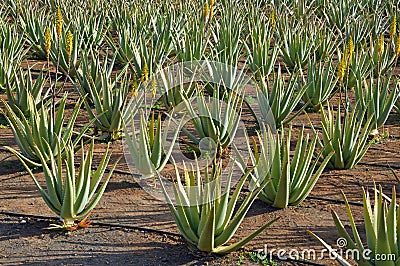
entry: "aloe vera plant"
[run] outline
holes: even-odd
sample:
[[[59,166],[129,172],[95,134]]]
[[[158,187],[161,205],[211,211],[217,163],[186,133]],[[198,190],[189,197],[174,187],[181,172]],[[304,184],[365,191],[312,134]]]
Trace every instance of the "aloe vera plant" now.
[[[351,169],[360,161],[367,151],[373,141],[368,138],[372,128],[372,122],[373,116],[368,117],[368,119],[364,119],[365,109],[360,116],[361,118],[359,121],[356,108],[351,111],[346,107],[344,115],[342,118],[340,103],[335,116],[334,111],[328,104],[327,110],[322,109],[322,141],[318,140],[320,147],[324,147],[323,151],[323,157],[329,156],[332,151],[336,152],[330,159],[327,165],[328,168],[333,169]],[[312,123],[311,126],[316,135],[316,132]]]
[[[201,251],[220,254],[224,254],[235,251],[250,241],[273,223],[280,218],[276,218],[267,223],[251,234],[236,243],[231,244],[227,244],[234,235],[254,201],[263,188],[270,180],[265,180],[261,182],[259,187],[255,188],[248,193],[242,203],[237,206],[240,192],[246,181],[250,170],[243,175],[236,186],[232,195],[230,195],[233,165],[228,174],[226,181],[222,181],[222,167],[221,163],[214,163],[211,169],[207,168],[204,174],[201,173],[198,164],[189,171],[185,166],[184,173],[184,182],[177,168],[175,172],[176,180],[172,185],[173,192],[176,200],[175,206],[161,178],[159,178],[164,194],[171,212],[182,235],[188,242],[188,244]],[[222,182],[227,183],[223,189]]]
[[[95,8],[92,8],[87,16],[78,16],[76,23],[76,31],[80,32],[80,36],[83,40],[82,42],[83,46],[87,49],[100,49],[104,43],[106,38],[106,31],[107,33],[109,23],[108,22],[107,13],[100,10],[96,10]]]
[[[239,126],[242,110],[243,98],[238,95],[234,91],[221,93],[226,96],[226,102],[218,99],[221,99],[225,97],[220,96],[220,92],[217,88],[214,97],[205,97],[198,91],[199,97],[192,98],[183,100],[183,103],[195,128],[198,137],[185,128],[183,128],[183,132],[197,145],[199,144],[201,139],[209,137],[220,147],[223,149],[227,148],[233,141]],[[193,100],[197,100],[194,104]]]
[[[279,50],[277,43],[273,43],[274,38],[271,32],[270,25],[266,22],[267,18],[254,18],[254,21],[249,21],[249,25],[248,27],[250,32],[249,36],[250,40],[248,45],[246,42],[246,46],[249,57],[250,64],[249,66],[251,71],[258,77],[264,77],[270,75],[274,68],[274,66],[278,56]]]
[[[319,109],[320,105],[324,103],[329,100],[333,93],[335,89],[338,80],[334,74],[334,70],[332,66],[332,61],[331,59],[325,67],[323,64],[318,64],[315,62],[309,62],[308,67],[307,80],[306,78],[305,85],[306,89],[303,95],[303,101],[307,103],[315,109]]]
[[[360,255],[353,258],[359,265],[398,265],[400,260],[400,252],[398,236],[400,232],[399,225],[400,209],[396,202],[396,190],[393,186],[392,193],[392,198],[388,202],[384,199],[381,186],[378,190],[374,185],[374,205],[372,205],[369,193],[363,187],[364,225],[366,241],[362,240],[356,225],[355,220],[348,201],[344,193],[342,195],[345,202],[353,238],[349,234],[336,212],[332,210],[332,216],[337,230],[340,236],[346,240],[347,244],[346,248],[356,251]],[[312,232],[307,232],[316,239],[333,254],[338,255],[325,241]],[[338,262],[343,265],[352,265],[340,256],[336,256]],[[381,258],[387,258],[384,260]]]
[[[34,83],[31,72],[30,68],[26,71],[19,69],[19,73],[15,75],[14,81],[7,81],[7,87],[6,91],[7,95],[7,100],[10,107],[18,116],[20,111],[24,116],[29,117],[29,112],[33,109],[33,105],[37,106],[46,101],[47,95],[42,95],[46,79],[45,78],[43,72],[40,73]]]
[[[157,73],[157,75],[159,78],[157,84],[162,95],[162,100],[166,107],[169,109],[179,105],[184,99],[188,99],[194,96],[198,88],[198,84],[194,80],[196,75],[191,74],[190,78],[185,77],[185,69],[183,64],[182,67],[177,67],[165,68]]]
[[[242,55],[242,51],[244,47],[244,44],[240,37],[240,33],[243,31],[244,25],[244,21],[243,16],[241,16],[239,12],[235,12],[237,7],[231,3],[226,2],[226,6],[223,10],[224,14],[219,21],[215,23],[215,28],[212,32],[212,37],[210,41],[210,45],[211,47],[210,51],[213,55],[216,61],[227,64],[234,67],[238,64],[239,60]]]
[[[41,59],[45,60],[46,58],[45,40],[44,39],[45,25],[49,25],[50,18],[46,14],[45,10],[40,10],[27,8],[22,10],[20,17],[20,21],[19,26],[21,32],[25,32],[27,41],[31,46],[31,50],[35,56]]]
[[[281,41],[282,43],[281,48],[281,52],[282,58],[286,66],[290,69],[299,68],[303,68],[307,63],[310,58],[313,54],[315,50],[315,37],[313,33],[302,28],[292,29],[286,28],[281,33]]]
[[[6,55],[8,59],[9,59],[16,64],[20,63],[25,56],[27,51],[24,48],[26,41],[23,35],[18,33],[16,27],[12,26],[0,25],[0,50],[2,55]]]
[[[263,116],[268,117],[269,111],[272,111],[276,126],[279,127],[288,123],[294,119],[306,106],[305,104],[300,110],[293,114],[292,113],[297,106],[306,91],[307,87],[306,86],[300,87],[300,84],[296,81],[296,77],[293,73],[287,83],[284,79],[282,78],[280,67],[274,76],[271,90],[269,87],[270,85],[267,80],[261,78],[260,85],[257,90],[257,98],[259,105],[264,112]]]
[[[348,63],[347,70],[346,68],[344,80],[346,81],[346,87],[350,89],[355,87],[356,86],[358,82],[363,82],[368,76],[372,68],[372,65],[371,60],[369,55],[360,50],[356,49],[355,48],[354,56],[351,57]]]
[[[381,34],[375,39],[377,40],[372,40],[372,36],[370,41],[371,45],[369,53],[370,53],[371,63],[372,68],[375,75],[377,77],[381,75],[385,75],[388,71],[392,69],[394,63],[395,57],[391,52],[390,50],[391,50],[385,42],[383,34]]]
[[[7,28],[4,26],[0,26],[0,91],[6,90],[7,86],[7,82],[11,82],[15,79],[15,74],[19,68],[22,61],[25,57],[27,51],[24,50],[25,40],[22,35],[20,35],[16,32],[14,27]]]
[[[264,127],[262,136],[258,135],[260,150],[254,142],[254,153],[250,152],[250,157],[253,165],[255,165],[253,179],[251,179],[251,186],[257,185],[257,182],[262,182],[265,180],[271,180],[259,194],[259,198],[265,202],[277,208],[285,208],[288,206],[295,206],[299,204],[309,195],[329,160],[333,155],[334,151],[327,155],[319,166],[318,165],[321,153],[318,154],[316,159],[313,161],[318,135],[310,138],[308,134],[304,137],[304,128],[300,130],[293,157],[290,156],[291,152],[290,144],[292,131],[291,126],[287,133],[282,127],[280,135],[276,134],[275,136],[268,130]],[[251,151],[250,143],[248,143],[249,150]]]
[[[118,53],[117,60],[123,66],[128,65],[133,73],[143,82],[148,81],[151,76],[163,63],[165,59],[172,50],[171,21],[166,18],[163,18],[158,20],[156,25],[154,21],[150,20],[150,24],[151,26],[138,32],[137,27],[124,29],[118,32],[118,45],[116,45],[110,37],[108,42],[114,53]]]
[[[128,87],[129,87],[127,75],[124,69],[121,73],[114,78],[112,78],[104,71],[100,71],[98,78],[95,82],[87,72],[85,79],[80,80],[81,82],[84,80],[89,82],[84,85],[88,85],[89,93],[84,99],[84,104],[90,118],[94,120],[94,123],[97,130],[101,130],[104,134],[100,137],[112,140],[116,140],[122,136],[122,122],[125,111],[126,99],[128,92]],[[87,95],[82,86],[79,89],[82,95]],[[94,110],[90,107],[94,104]]]
[[[41,150],[36,146],[34,148],[43,166],[46,188],[43,188],[33,173],[29,166],[25,163],[25,159],[17,153],[14,153],[20,160],[32,178],[43,199],[49,208],[60,217],[63,225],[53,225],[53,228],[59,228],[71,230],[81,227],[86,227],[91,223],[86,219],[90,213],[100,200],[112,175],[115,165],[108,174],[101,185],[100,184],[111,156],[107,149],[96,170],[92,172],[92,166],[94,146],[94,140],[92,140],[89,150],[85,153],[83,142],[81,145],[82,154],[80,166],[77,172],[75,168],[75,148],[70,141],[67,145],[56,137],[56,142],[57,150],[61,150],[63,145],[65,152],[65,160],[60,153],[53,153],[49,144],[45,140],[43,143],[49,150],[50,163],[48,164],[47,154],[42,154]]]
[[[206,51],[207,45],[211,34],[207,30],[206,32],[204,23],[196,24],[197,20],[193,20],[195,21],[188,22],[184,27],[181,33],[176,35],[173,39],[174,48],[177,58],[182,62],[186,62],[198,60],[202,60]]]
[[[102,61],[100,54],[96,53],[93,49],[86,50],[81,59],[79,67],[76,71],[76,77],[78,81],[81,88],[86,93],[90,94],[92,88],[91,83],[94,82],[95,87],[98,92],[100,92],[103,84],[102,79],[103,75],[107,80],[112,80],[112,71],[115,65],[116,55],[114,55],[109,61],[109,56],[107,52]],[[119,74],[122,75],[123,71]]]
[[[147,121],[143,112],[140,113],[140,120],[139,131],[136,135],[134,124],[130,125],[124,125],[125,136],[124,139],[130,155],[128,161],[132,162],[135,168],[145,177],[154,177],[157,171],[161,171],[169,160],[174,147],[174,145],[178,137],[179,130],[177,130],[172,134],[172,138],[167,140],[169,135],[169,131],[172,127],[172,120],[169,120],[162,129],[161,115],[159,114],[156,121],[153,113],[149,124],[147,127]],[[125,120],[127,123],[131,120]],[[168,142],[169,147],[166,148]]]
[[[74,132],[73,128],[82,103],[82,99],[77,103],[74,108],[70,118],[66,126],[64,126],[65,118],[65,112],[67,93],[60,101],[56,112],[54,114],[52,107],[48,105],[42,105],[39,110],[33,104],[28,117],[25,117],[21,110],[17,107],[11,108],[9,104],[3,101],[5,109],[5,115],[10,125],[14,135],[15,140],[20,150],[19,152],[9,147],[7,148],[24,160],[28,165],[41,166],[42,158],[49,164],[53,155],[63,154],[64,157],[66,145],[57,146],[57,137],[63,145],[72,141]],[[75,147],[79,142],[90,124],[82,129],[80,133],[73,139],[72,143]],[[13,111],[15,108],[17,112]],[[37,153],[39,149],[40,154]]]
[[[315,39],[315,47],[316,45],[315,54],[316,60],[324,62],[329,59],[334,52],[338,43],[337,36],[336,38],[335,32],[325,26],[325,24],[321,25],[317,24],[317,26],[322,28],[322,30],[316,32]]]
[[[352,37],[355,43],[362,43],[368,40],[369,36],[371,36],[371,35],[373,31],[373,25],[375,25],[379,28],[379,26],[382,27],[384,26],[379,24],[380,23],[374,24],[374,20],[370,19],[365,19],[362,15],[358,15],[358,16],[348,18],[348,20],[345,26],[344,32],[346,32],[348,36],[352,36]]]
[[[59,67],[57,68],[65,75],[76,76],[75,69],[78,69],[80,62],[79,58],[79,54],[80,50],[83,45],[83,39],[79,33],[73,29],[71,25],[67,25],[65,29],[61,34],[60,39],[60,44],[59,48],[57,42],[52,42],[50,53],[50,58],[54,65]],[[72,34],[72,43],[71,50],[69,53],[67,46],[70,44],[67,44],[67,34]],[[52,34],[55,36],[57,34]],[[56,38],[54,36],[54,41]]]
[[[362,110],[366,110],[365,115],[366,117],[373,116],[372,123],[375,129],[377,129],[384,125],[400,94],[398,87],[398,83],[397,79],[393,89],[389,89],[393,86],[391,84],[392,74],[386,77],[378,77],[374,82],[372,74],[369,81],[365,81],[361,84],[355,87],[355,98],[357,103],[358,111],[363,114]]]

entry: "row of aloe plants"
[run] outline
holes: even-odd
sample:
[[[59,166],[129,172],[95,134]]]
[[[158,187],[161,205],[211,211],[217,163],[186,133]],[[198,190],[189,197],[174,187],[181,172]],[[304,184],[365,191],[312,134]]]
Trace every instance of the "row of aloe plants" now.
[[[193,10],[203,10],[191,18],[175,17],[177,10],[167,4],[166,9],[170,17],[161,16],[166,11],[149,5],[133,10],[119,10],[121,15],[112,20],[105,14],[102,22],[83,21],[81,25],[88,24],[86,32],[72,22],[65,24],[71,13],[61,14],[61,7],[51,6],[57,13],[54,31],[45,27],[50,17],[22,11],[16,4],[8,11],[19,20],[27,33],[29,49],[24,51],[24,37],[8,37],[16,49],[10,51],[16,59],[1,64],[4,77],[3,88],[7,91],[8,103],[4,102],[6,116],[12,128],[20,151],[9,149],[24,163],[46,203],[63,220],[63,227],[71,229],[89,224],[85,219],[99,200],[111,175],[99,186],[110,155],[106,153],[97,171],[90,172],[93,153],[93,143],[87,154],[83,154],[79,174],[75,174],[74,155],[82,138],[87,138],[87,130],[92,123],[107,139],[118,139],[124,132],[123,118],[128,95],[138,100],[141,86],[152,81],[152,74],[175,56],[181,60],[208,59],[236,65],[243,54],[249,57],[248,66],[259,82],[258,93],[259,105],[264,109],[271,107],[275,122],[279,127],[287,124],[310,105],[315,110],[321,110],[322,123],[321,140],[315,128],[310,142],[301,130],[292,158],[290,149],[291,131],[283,128],[275,135],[264,127],[252,146],[248,141],[248,148],[251,155],[251,168],[242,162],[243,176],[229,199],[230,186],[217,196],[217,200],[200,205],[184,200],[191,199],[198,203],[198,198],[187,197],[191,191],[183,188],[184,184],[202,184],[203,180],[219,180],[221,173],[220,162],[215,162],[211,170],[203,175],[198,168],[184,170],[185,182],[181,180],[179,171],[176,172],[175,196],[181,201],[177,206],[172,203],[166,190],[165,195],[178,226],[187,241],[202,251],[225,253],[238,249],[274,222],[267,223],[257,231],[235,244],[225,245],[232,237],[252,204],[257,197],[278,208],[300,204],[311,191],[325,167],[332,169],[352,169],[367,151],[372,142],[368,137],[371,132],[384,124],[398,97],[397,80],[394,89],[390,90],[392,77],[390,69],[396,66],[398,54],[397,34],[393,34],[394,22],[390,23],[390,40],[385,40],[381,28],[376,32],[366,26],[373,39],[368,40],[360,33],[350,31],[342,53],[337,52],[340,57],[337,72],[328,56],[337,42],[331,34],[328,39],[300,26],[294,28],[294,33],[285,31],[298,21],[308,21],[323,13],[335,27],[335,31],[347,31],[348,25],[335,20],[333,8],[329,5],[324,11],[307,5],[294,9],[296,22],[283,16],[282,4],[270,9],[268,17],[260,16],[260,21],[249,22],[249,36],[240,36],[239,32],[245,27],[244,19],[237,16],[248,9],[253,15],[256,11],[244,6],[237,10],[228,3],[209,1]],[[143,175],[157,175],[167,163],[171,150],[164,150],[161,115],[152,118],[149,127],[145,116],[141,116],[140,131],[127,136],[132,158]],[[214,114],[227,117],[241,113],[244,100],[233,93],[222,93],[211,86],[211,94],[227,101],[232,108],[222,112],[219,105],[212,105],[213,109],[203,108],[202,120],[192,122],[199,136],[212,138],[224,148],[231,146],[229,140],[237,127],[238,120],[221,119],[227,123],[215,125]],[[76,104],[69,123],[64,123],[66,95],[56,104],[57,82],[48,89],[47,82],[53,83],[48,75],[41,73],[35,83],[30,70],[23,72],[17,66],[32,48],[40,58],[53,62],[54,66],[70,80],[82,97]],[[190,96],[205,93],[195,88],[189,96],[184,87],[170,95],[175,101],[164,102],[171,107],[183,102],[190,111],[191,106],[188,102]],[[72,138],[74,124],[83,103],[91,119],[90,124]],[[330,106],[324,107],[336,90],[346,95],[342,114],[340,101],[336,113]],[[42,166],[46,177],[46,189],[42,188],[30,169],[31,165]],[[250,180],[249,192],[241,206],[235,211],[238,196],[246,180]],[[281,69],[273,70],[279,54],[290,75],[289,81],[283,77]],[[103,53],[100,47],[106,43],[111,47],[112,57],[106,54],[102,63],[98,59]],[[350,87],[355,89],[356,104],[349,106],[347,94]],[[190,22],[199,24],[202,34],[199,40],[189,36],[197,34]],[[210,190],[200,190],[195,193],[201,198],[209,198]],[[196,145],[199,141],[193,134],[187,134]],[[385,220],[385,209],[375,215]],[[96,36],[94,26],[101,24],[102,28]],[[222,19],[218,20],[212,12],[220,12]],[[389,12],[390,8],[382,7],[379,12]],[[119,68],[117,76],[111,75],[115,68]],[[300,109],[295,111],[302,99],[304,104]],[[15,34],[4,30],[3,36]],[[270,157],[266,156],[271,149],[275,153]],[[135,28],[126,27],[133,21]],[[15,65],[7,72],[11,61]],[[184,28],[179,34],[175,27]],[[305,7],[308,12],[297,12]],[[261,27],[256,31],[254,22]],[[180,141],[175,134],[173,141]]]

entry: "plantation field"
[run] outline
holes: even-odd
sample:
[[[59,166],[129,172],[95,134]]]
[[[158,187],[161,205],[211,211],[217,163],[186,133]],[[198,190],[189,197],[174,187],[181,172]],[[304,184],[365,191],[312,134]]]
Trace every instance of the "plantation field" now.
[[[343,0],[217,1],[159,2],[40,0],[6,0],[0,4],[0,264],[93,265],[97,264],[176,265],[400,265],[400,209],[397,205],[400,165],[400,96],[398,58],[400,51],[396,3],[377,0]],[[371,256],[357,258],[350,252],[367,253]]]
[[[265,243],[271,248],[299,249],[314,248],[319,252],[322,248],[315,240],[306,234],[306,229],[316,232],[330,243],[334,244],[339,236],[336,231],[330,213],[331,209],[336,210],[341,217],[347,217],[343,203],[334,203],[322,200],[307,199],[298,207],[279,210],[269,207],[260,200],[256,201],[238,232],[238,237],[247,234],[262,225],[264,221],[278,216],[282,217],[280,221],[247,245],[243,252],[222,257],[205,255],[188,249],[183,239],[163,233],[156,233],[126,228],[94,225],[84,230],[65,233],[42,230],[50,224],[47,220],[26,217],[22,214],[50,216],[56,217],[47,208],[22,166],[14,157],[5,161],[1,171],[1,211],[6,212],[21,213],[16,217],[1,213],[1,263],[39,263],[98,264],[112,263],[116,264],[129,263],[140,265],[203,265],[207,262],[212,265],[232,265],[240,261],[240,255],[244,256],[243,265],[255,264],[245,252],[264,248]],[[341,171],[330,171],[322,174],[311,196],[341,200],[340,191],[344,190],[350,201],[361,203],[360,186],[372,186],[374,181],[388,188],[396,184],[388,164],[398,173],[400,166],[398,159],[400,126],[395,123],[397,116],[393,115],[387,125],[390,131],[390,137],[372,146],[369,152],[356,169]],[[91,216],[93,221],[154,229],[175,233],[179,233],[165,203],[155,200],[134,183],[130,174],[114,174],[102,199]],[[1,129],[1,143],[16,147],[11,131],[7,129]],[[352,206],[358,225],[362,222],[362,206]],[[115,158],[122,154],[121,144],[117,142],[112,147],[115,152]],[[315,262],[335,266],[334,260],[324,259]],[[99,144],[96,152],[99,156],[104,150],[105,144]],[[121,161],[117,169],[123,171],[130,171]],[[293,123],[301,125],[305,118],[301,116]],[[1,158],[10,156],[7,152],[2,151]],[[297,265],[303,265],[299,263],[291,263]]]

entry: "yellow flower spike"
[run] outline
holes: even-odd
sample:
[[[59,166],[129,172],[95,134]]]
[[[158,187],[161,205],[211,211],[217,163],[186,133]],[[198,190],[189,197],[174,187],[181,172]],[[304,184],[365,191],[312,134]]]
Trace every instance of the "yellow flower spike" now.
[[[212,6],[215,4],[215,0],[209,0],[209,5]]]
[[[142,71],[141,82],[144,83],[148,80],[149,76],[149,70],[146,62],[144,62],[144,67],[143,65]]]
[[[354,51],[354,45],[353,41],[352,36],[350,36],[346,47],[346,59],[348,63],[351,59]]]
[[[390,32],[389,30],[390,36],[390,40],[391,42],[394,38],[396,34],[397,30],[397,16],[395,12],[391,25],[390,26]]]
[[[138,87],[137,76],[135,73],[134,76],[132,84],[132,93],[133,97],[137,98],[138,96]]]
[[[272,9],[270,16],[270,24],[273,30],[274,29],[276,28],[276,26],[275,11],[273,10]]]
[[[400,55],[400,34],[398,34],[396,39],[395,46],[395,53],[397,57]]]
[[[211,23],[214,16],[214,9],[213,6],[210,10],[209,21],[209,23]]]
[[[382,33],[379,37],[378,41],[378,45],[377,49],[379,50],[377,50],[379,55],[381,55],[383,53],[384,45],[384,36]]]
[[[347,68],[346,63],[346,61],[344,55],[341,59],[341,60],[338,67],[338,77],[340,82],[342,82],[344,78],[346,69]]]
[[[71,32],[69,31],[67,32],[66,41],[66,50],[68,57],[69,60],[72,52],[73,42],[73,36]]]
[[[209,16],[210,10],[209,4],[207,1],[204,5],[203,10],[203,14],[204,20],[207,20]]]
[[[47,58],[48,59],[49,57],[51,45],[51,35],[49,27],[46,27],[45,34],[45,47]]]
[[[63,21],[62,15],[60,7],[58,7],[56,17],[56,31],[58,40],[60,39],[62,31]]]
[[[153,99],[156,95],[157,91],[157,82],[155,78],[152,79],[151,88],[151,92]]]

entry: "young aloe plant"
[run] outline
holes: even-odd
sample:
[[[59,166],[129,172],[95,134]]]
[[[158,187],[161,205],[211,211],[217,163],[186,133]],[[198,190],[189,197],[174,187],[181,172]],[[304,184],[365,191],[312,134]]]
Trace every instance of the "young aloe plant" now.
[[[348,63],[347,69],[345,71],[345,75],[343,79],[345,82],[348,89],[354,88],[357,84],[357,83],[362,82],[366,79],[372,68],[372,64],[370,58],[370,57],[367,53],[363,53],[363,52],[356,49],[353,56],[350,59]]]
[[[232,3],[226,2],[226,6],[221,12],[225,12],[221,19],[215,22],[215,28],[212,33],[212,38],[209,43],[211,44],[210,51],[213,55],[216,61],[227,64],[231,66],[237,66],[239,60],[242,56],[244,45],[242,40],[240,34],[243,30],[245,22],[244,21],[244,17],[238,12],[236,12],[238,8],[234,5]]]
[[[45,39],[44,35],[45,29],[45,25],[48,25],[50,23],[50,19],[45,9],[39,9],[24,8],[20,17],[19,18],[19,31],[26,33],[26,38],[28,43],[31,47],[31,49],[35,56],[40,59],[45,60],[46,58]]]
[[[263,136],[258,136],[260,147],[260,151],[254,142],[254,154],[250,151],[252,164],[255,165],[254,174],[255,179],[251,179],[251,185],[257,185],[256,181],[261,183],[265,180],[271,180],[258,195],[260,199],[273,206],[279,208],[285,208],[288,206],[295,206],[299,204],[309,195],[329,160],[333,155],[334,151],[327,155],[318,167],[318,162],[321,157],[321,153],[319,153],[316,159],[312,161],[317,142],[317,135],[310,139],[308,134],[304,137],[304,128],[300,131],[293,157],[290,159],[291,150],[290,145],[292,129],[291,126],[285,139],[285,132],[282,128],[280,137],[278,134],[274,136],[271,131],[264,128],[263,132]],[[250,143],[248,143],[249,150],[251,151]]]
[[[323,64],[319,64],[310,61],[308,65],[308,69],[307,78],[305,82],[306,91],[303,95],[303,101],[307,103],[312,106],[314,110],[318,110],[322,104],[329,100],[332,94],[335,89],[338,79],[334,76],[334,69],[332,66],[332,61],[331,59],[325,67]]]
[[[148,81],[151,76],[162,64],[172,50],[171,22],[173,22],[164,16],[156,17],[158,23],[156,26],[153,21],[143,32],[137,32],[137,29],[132,29],[133,33],[127,29],[117,32],[118,36],[118,45],[115,44],[112,38],[109,38],[109,43],[114,53],[118,54],[117,59],[120,64],[124,65],[128,65],[133,73],[144,82]]]
[[[179,105],[184,99],[188,99],[194,96],[195,93],[198,89],[198,84],[194,81],[195,75],[192,75],[191,79],[185,77],[184,67],[177,67],[165,68],[157,73],[157,75],[159,78],[160,84],[157,84],[158,88],[162,95],[162,100],[166,107],[170,109]]]
[[[155,121],[154,113],[153,113],[148,127],[147,125],[147,121],[144,114],[140,113],[140,127],[137,135],[134,131],[135,126],[133,123],[131,128],[127,128],[125,124],[124,125],[125,136],[124,139],[127,145],[131,157],[129,158],[133,163],[135,168],[145,177],[154,177],[157,171],[161,171],[169,160],[180,130],[176,130],[172,135],[172,139],[168,139],[168,144],[169,146],[167,150],[165,148],[167,144],[167,139],[171,125],[171,120],[168,121],[162,130],[161,116],[159,113],[157,121]],[[129,131],[133,133],[128,134]]]
[[[361,160],[373,142],[372,140],[368,141],[369,133],[371,132],[373,115],[364,121],[365,110],[361,115],[362,119],[358,120],[356,107],[351,113],[347,108],[342,119],[341,114],[341,104],[339,103],[337,112],[335,118],[333,108],[330,108],[329,103],[327,110],[322,109],[322,132],[323,140],[319,142],[320,148],[324,147],[322,151],[324,158],[334,151],[336,153],[331,157],[327,167],[330,169],[351,169]],[[316,135],[316,132],[310,120],[311,127]]]
[[[373,116],[372,123],[375,129],[377,129],[384,125],[400,94],[400,90],[398,88],[398,83],[397,79],[393,89],[390,89],[391,85],[392,74],[387,77],[378,77],[375,82],[372,73],[369,82],[365,81],[361,84],[357,84],[355,88],[355,96],[359,113],[363,113],[362,110],[366,110],[365,115],[366,117]]]
[[[59,48],[56,41],[52,41],[50,52],[50,60],[53,62],[54,66],[58,66],[58,69],[65,75],[77,76],[75,70],[78,69],[80,63],[79,56],[79,52],[83,44],[83,40],[81,36],[77,31],[73,29],[71,25],[67,25],[65,30],[61,33],[60,40],[60,44]],[[54,38],[53,40],[56,40],[56,34],[53,34]],[[70,35],[70,37],[66,36]]]
[[[84,104],[90,118],[94,120],[95,127],[103,132],[102,138],[113,140],[119,139],[122,135],[122,122],[125,111],[126,100],[128,93],[128,86],[129,88],[128,79],[124,69],[123,71],[123,75],[119,74],[113,79],[105,72],[100,70],[98,79],[94,80],[87,72],[85,80],[90,81],[85,85],[88,85],[89,93],[84,99]],[[82,95],[87,95],[81,86],[79,89]],[[92,105],[94,105],[94,110],[92,110]]]
[[[89,11],[88,9],[88,14],[83,15],[78,17],[76,21],[76,30],[81,33],[81,37],[83,41],[82,44],[88,49],[101,49],[102,45],[104,44],[105,38],[109,23],[108,22],[107,13],[100,10],[92,9]]]
[[[300,114],[302,110],[307,106],[305,105],[298,111],[294,114],[290,116],[292,112],[296,107],[300,101],[304,94],[307,88],[306,86],[300,87],[299,83],[297,82],[294,73],[290,78],[287,83],[282,77],[280,67],[277,73],[273,78],[273,82],[271,90],[269,87],[268,81],[261,79],[260,86],[257,90],[257,98],[259,105],[263,111],[267,113],[271,110],[275,120],[276,127],[279,127],[288,123],[293,120],[296,116]],[[267,115],[264,116],[268,117]]]
[[[7,82],[11,82],[15,79],[15,74],[19,68],[21,63],[25,56],[27,50],[24,50],[25,40],[23,36],[18,34],[16,30],[12,27],[8,28],[0,25],[0,91],[3,91],[7,89]]]
[[[303,68],[307,63],[311,56],[314,52],[315,48],[315,37],[313,33],[309,33],[309,31],[302,28],[298,28],[294,30],[288,29],[288,28],[281,32],[281,42],[282,40],[281,50],[282,58],[287,68],[291,69],[298,68]]]
[[[91,94],[91,82],[93,81],[95,85],[97,91],[100,92],[103,84],[101,76],[104,75],[104,78],[111,80],[112,78],[112,71],[114,67],[115,63],[116,55],[113,56],[109,62],[109,57],[107,52],[103,60],[100,60],[100,54],[95,52],[93,49],[88,49],[84,54],[79,65],[79,69],[74,72],[76,72],[76,76],[79,82],[80,86],[86,94]],[[119,75],[124,74],[121,71]],[[115,80],[118,81],[118,78]]]
[[[274,38],[271,32],[270,25],[265,22],[266,18],[257,18],[255,17],[253,21],[249,21],[249,28],[248,26],[250,32],[249,36],[250,40],[249,44],[245,44],[248,52],[250,64],[250,70],[259,78],[268,76],[273,71],[275,63],[276,62],[279,50],[277,43],[273,43]]]
[[[7,81],[6,91],[7,95],[7,100],[9,105],[17,115],[21,111],[25,117],[29,117],[29,112],[33,109],[33,105],[37,106],[46,101],[46,95],[43,97],[42,95],[46,79],[41,71],[35,82],[33,81],[30,69],[29,67],[28,70],[24,72],[21,68],[18,74],[15,74],[15,78],[14,81]]]
[[[52,107],[48,105],[42,104],[41,108],[37,109],[33,104],[28,117],[25,117],[21,110],[17,107],[11,108],[9,104],[4,101],[5,113],[6,118],[11,126],[15,140],[21,152],[19,152],[9,147],[7,148],[14,153],[18,154],[19,158],[23,158],[28,165],[41,166],[42,159],[43,157],[46,163],[50,163],[53,155],[61,154],[64,156],[66,146],[62,144],[72,141],[74,125],[82,103],[81,99],[75,106],[66,127],[64,127],[65,117],[65,109],[67,94],[66,94],[60,101],[56,112],[54,114]],[[78,144],[89,125],[84,128],[72,142],[75,147]],[[61,139],[61,146],[57,147],[57,138]],[[40,150],[40,155],[36,152]]]
[[[184,128],[183,131],[197,146],[199,144],[201,139],[209,137],[223,149],[227,148],[232,142],[239,126],[241,116],[243,99],[233,91],[224,93],[226,96],[226,102],[217,99],[223,99],[219,95],[219,89],[216,88],[214,98],[210,97],[208,99],[199,92],[200,97],[193,98],[197,101],[194,105],[191,99],[185,99],[184,102],[186,109],[190,116],[192,122],[199,137],[196,136]]]
[[[205,30],[205,23],[199,23],[191,17],[190,20],[188,17],[187,23],[184,27],[181,33],[173,39],[174,48],[177,58],[182,62],[188,62],[193,61],[202,60],[204,56],[210,36],[209,32]]]
[[[369,193],[363,189],[364,225],[366,237],[366,241],[362,241],[361,237],[356,225],[355,220],[348,201],[344,193],[342,192],[343,199],[344,199],[352,233],[354,240],[353,240],[335,211],[332,211],[332,216],[337,230],[340,236],[346,240],[347,248],[357,251],[359,255],[354,257],[358,265],[398,265],[400,261],[400,250],[398,237],[400,233],[399,221],[400,217],[400,209],[396,202],[396,190],[393,186],[392,193],[392,198],[389,203],[384,200],[381,186],[378,190],[374,185],[374,206],[372,206]],[[316,239],[333,254],[338,255],[325,241],[310,231],[307,232]],[[338,262],[344,265],[352,265],[340,256],[336,256]],[[386,257],[386,260],[380,260],[378,259]]]
[[[336,48],[338,41],[334,31],[331,29],[327,27],[325,23],[322,23],[322,25],[318,23],[319,24],[315,25],[323,29],[316,32],[315,41],[316,42],[315,47],[316,45],[315,54],[316,60],[319,61],[324,62],[328,60],[334,52]]]
[[[385,45],[384,37],[383,33],[382,35],[377,36],[377,40],[372,40],[372,36],[370,41],[371,45],[370,50],[371,66],[372,66],[375,77],[380,77],[378,76],[384,75],[391,69],[394,63],[395,57],[391,52],[390,49],[386,43]]]
[[[92,166],[94,146],[94,140],[92,140],[89,150],[85,154],[83,141],[81,145],[82,154],[80,167],[77,174],[75,168],[75,146],[70,142],[67,144],[55,136],[57,144],[57,150],[61,150],[64,146],[65,154],[65,160],[60,153],[53,153],[49,144],[44,139],[43,143],[50,151],[50,162],[47,166],[47,154],[42,154],[41,150],[36,146],[34,148],[43,166],[45,178],[46,189],[42,187],[23,158],[18,153],[14,153],[20,160],[32,178],[43,199],[50,209],[59,216],[63,224],[61,225],[54,225],[50,228],[57,228],[71,230],[77,229],[79,227],[87,227],[91,222],[87,220],[88,215],[97,204],[103,194],[115,168],[116,164],[111,170],[101,186],[100,185],[105,171],[111,156],[107,149],[96,171],[92,171]]]
[[[267,223],[251,234],[236,243],[231,244],[227,244],[234,235],[254,201],[269,180],[265,180],[247,194],[241,204],[237,207],[240,192],[244,185],[251,170],[248,170],[240,179],[234,190],[232,195],[230,195],[232,177],[234,168],[233,164],[225,181],[222,180],[222,167],[221,163],[214,163],[210,171],[209,166],[202,175],[197,164],[193,170],[188,170],[185,166],[184,171],[185,181],[182,181],[181,176],[176,166],[175,176],[176,180],[172,186],[176,201],[176,206],[172,201],[161,178],[159,178],[164,194],[171,212],[181,233],[190,245],[201,251],[222,254],[226,254],[237,250],[250,241],[273,223],[279,219],[279,217]]]

